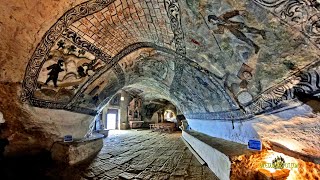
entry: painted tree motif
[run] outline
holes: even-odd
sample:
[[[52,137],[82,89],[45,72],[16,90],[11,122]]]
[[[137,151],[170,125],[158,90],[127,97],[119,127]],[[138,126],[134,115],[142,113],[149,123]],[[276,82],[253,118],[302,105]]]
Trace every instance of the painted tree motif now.
[[[82,49],[78,50],[78,57],[82,56],[80,55],[85,55],[86,51]]]
[[[62,40],[61,40],[57,43],[58,49],[56,50],[63,49],[65,48],[65,42]]]
[[[76,51],[76,47],[74,45],[70,45],[67,50],[68,50],[68,54],[72,53]]]

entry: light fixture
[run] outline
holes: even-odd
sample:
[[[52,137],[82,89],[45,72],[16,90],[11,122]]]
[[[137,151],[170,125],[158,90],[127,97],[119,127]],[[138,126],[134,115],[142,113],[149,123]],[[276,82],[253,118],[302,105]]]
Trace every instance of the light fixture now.
[[[124,97],[122,95],[120,99],[122,101],[124,101]]]

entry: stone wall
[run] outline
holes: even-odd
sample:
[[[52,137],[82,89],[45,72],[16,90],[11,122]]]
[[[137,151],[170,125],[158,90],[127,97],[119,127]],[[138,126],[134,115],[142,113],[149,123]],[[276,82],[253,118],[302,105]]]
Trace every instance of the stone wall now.
[[[90,140],[82,142],[62,143],[64,142],[55,143],[52,148],[51,153],[52,159],[58,161],[66,163],[70,165],[73,165],[78,164],[88,159],[88,158],[92,158],[100,151],[103,146],[103,139],[98,139]]]

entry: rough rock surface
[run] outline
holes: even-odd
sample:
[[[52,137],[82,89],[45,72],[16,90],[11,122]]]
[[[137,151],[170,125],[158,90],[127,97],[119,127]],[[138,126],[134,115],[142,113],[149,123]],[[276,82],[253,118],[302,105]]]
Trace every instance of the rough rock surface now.
[[[50,148],[53,141],[72,131],[76,137],[83,137],[88,129],[92,117],[90,116],[67,112],[59,110],[50,110],[34,108],[22,103],[20,99],[21,95],[22,82],[26,67],[31,56],[36,47],[45,33],[55,22],[64,13],[69,9],[86,0],[51,1],[49,0],[42,1],[38,0],[3,0],[0,4],[0,62],[1,66],[0,71],[0,111],[3,115],[6,122],[1,128],[1,138],[9,138],[10,144],[6,149],[7,154],[23,153],[30,152],[29,150],[35,149]]]
[[[81,142],[67,142],[69,143],[62,142],[56,143],[52,146],[51,151],[51,155],[52,159],[57,161],[67,163],[65,164],[73,165],[78,164],[94,156],[100,151],[103,146],[103,142],[102,138],[98,139],[94,139],[88,140]]]
[[[0,81],[9,82],[21,82],[23,78],[26,66],[33,52],[44,34],[55,22],[64,13],[69,9],[80,3],[86,1],[84,0],[52,1],[47,0],[4,0],[0,4],[0,18],[1,16],[0,25],[0,62],[1,66],[0,70]]]
[[[42,109],[22,104],[20,99],[21,85],[20,83],[0,83],[0,97],[1,101],[0,106],[0,112],[2,112],[6,121],[1,127],[1,132],[0,137],[9,139],[9,146],[6,147],[6,154],[11,155],[33,153],[34,149],[37,152],[42,149],[49,149],[54,141],[60,140],[65,135],[71,134],[76,138],[80,138],[84,137],[89,128],[92,118],[91,116],[74,113],[61,110],[54,110]]]
[[[0,124],[5,122],[5,118],[4,120],[3,115],[0,111]]]

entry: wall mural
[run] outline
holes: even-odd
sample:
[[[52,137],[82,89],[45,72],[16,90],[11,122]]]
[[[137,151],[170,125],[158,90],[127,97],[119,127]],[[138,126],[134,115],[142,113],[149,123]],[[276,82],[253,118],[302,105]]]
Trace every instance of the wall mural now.
[[[94,114],[93,107],[97,108],[96,105],[109,98],[116,89],[123,87],[125,80],[124,74],[118,62],[123,57],[135,50],[145,47],[144,43],[139,43],[139,41],[152,41],[146,47],[152,47],[157,44],[164,45],[171,48],[179,53],[183,52],[184,43],[182,30],[180,21],[179,4],[175,1],[168,0],[161,2],[155,2],[150,6],[150,2],[142,1],[138,3],[133,3],[133,1],[123,2],[119,0],[92,0],[79,5],[65,13],[50,29],[45,35],[33,55],[27,68],[25,78],[23,85],[24,91],[22,97],[22,101],[27,101],[33,105],[40,107],[64,109],[84,113]],[[115,72],[118,80],[112,84],[117,86],[107,86],[102,88],[101,94],[97,95],[92,91],[88,92],[87,90],[96,79],[109,70]],[[130,32],[133,38],[130,39],[122,37],[125,33],[116,33],[114,24],[122,26],[123,32]],[[105,49],[112,43],[112,48]],[[84,107],[85,102],[90,104]],[[137,25],[132,27],[133,22]],[[144,37],[150,37],[146,40]],[[92,94],[83,94],[87,92]]]
[[[257,54],[259,52],[260,48],[258,45],[245,35],[245,33],[256,34],[260,35],[263,39],[267,38],[264,30],[260,30],[254,27],[250,27],[248,26],[244,23],[231,20],[231,18],[238,16],[240,16],[245,13],[248,13],[245,11],[234,10],[232,11],[226,12],[218,16],[211,14],[213,15],[208,15],[207,19],[212,24],[217,26],[217,29],[212,30],[212,33],[217,34],[224,34],[224,32],[228,30],[233,35],[240,40],[244,42],[250,46],[254,48],[254,52]]]
[[[320,33],[319,29],[320,17],[319,12],[320,8],[320,3],[316,0],[267,0],[269,1],[263,0],[254,0],[254,2],[273,13],[291,26],[297,29],[303,33],[307,37],[316,44],[317,47],[320,48]]]
[[[114,96],[110,101],[110,105],[119,106],[120,104],[121,98],[121,94],[120,93],[115,95]]]
[[[237,110],[226,112],[227,111],[222,112],[202,113],[200,114],[196,113],[192,114],[187,114],[186,116],[191,119],[200,119],[234,121],[249,120],[255,115],[257,115],[270,112],[276,109],[284,108],[288,106],[289,108],[291,103],[296,100],[298,93],[314,96],[319,98],[318,96],[320,88],[320,66],[319,62],[311,66],[309,71],[303,71],[293,75],[280,84],[274,87],[267,90],[263,93],[257,97],[246,106],[244,110],[239,109]]]
[[[310,0],[269,1],[263,0],[250,0],[239,2],[228,0],[223,1],[191,0],[178,1],[174,0],[152,1],[91,0],[83,3],[66,12],[47,32],[33,54],[27,67],[24,82],[22,99],[37,107],[61,109],[94,115],[101,108],[123,87],[130,87],[142,82],[154,87],[140,86],[149,93],[161,91],[161,97],[169,99],[180,108],[187,117],[195,119],[242,120],[284,106],[285,102],[296,99],[296,92],[311,94],[318,92],[319,86],[318,52],[319,44],[318,26],[319,2]],[[150,100],[152,95],[147,95]]]
[[[220,90],[217,86],[217,82],[211,80],[209,75],[200,71],[193,66],[185,63],[181,77],[180,82],[180,88],[175,90],[175,97],[179,98],[178,102],[183,102],[181,106],[181,110],[185,113],[196,112],[212,112],[232,109],[236,107],[235,103],[230,99],[230,97],[225,95],[225,91]]]
[[[133,55],[128,55],[129,57],[124,59],[119,62],[119,64],[124,64],[123,68],[126,74],[127,84],[132,84],[140,81],[146,78],[151,78],[164,84],[169,87],[171,85],[173,78],[175,65],[173,60],[175,56],[159,51],[154,50],[156,49],[141,49],[142,51],[135,51]],[[127,65],[128,58],[130,63],[131,64]]]
[[[106,63],[89,52],[83,49],[76,46],[71,42],[65,38],[61,37],[58,41],[52,48],[49,54],[48,58],[44,63],[38,77],[37,83],[38,87],[34,93],[34,97],[41,99],[56,101],[66,102],[70,101],[74,94],[78,89],[80,85],[84,83],[89,77],[104,67]]]
[[[223,85],[224,89],[237,107],[233,110],[234,106],[230,103],[231,108],[226,111],[217,112],[216,110],[201,110],[203,113],[192,112],[186,113],[188,118],[199,119],[233,120],[241,120],[249,118],[256,114],[266,112],[285,104],[284,101],[288,100],[295,99],[295,96],[286,96],[278,90],[285,86],[282,80],[291,77],[293,73],[300,74],[297,72],[307,72],[310,64],[316,64],[318,60],[317,50],[309,43],[307,38],[312,38],[306,33],[301,33],[295,30],[296,26],[292,24],[285,26],[281,25],[282,21],[276,19],[273,14],[259,7],[257,1],[247,1],[241,2],[227,1],[203,1],[187,0],[182,2],[187,8],[182,10],[182,22],[185,26],[187,56],[196,61],[200,66],[208,68]],[[298,7],[304,4],[297,1],[258,1],[264,3],[266,8],[271,8],[275,4],[279,7],[288,9],[282,11],[286,16],[294,17],[300,13],[308,12],[308,10],[303,12]]]
[[[102,75],[99,79],[97,79],[90,84],[83,93],[80,94],[79,98],[72,102],[74,106],[90,108],[90,109],[95,110],[99,107],[99,105],[107,99],[110,100],[110,99],[118,90],[121,86],[121,83],[120,83],[115,71],[111,70]]]

